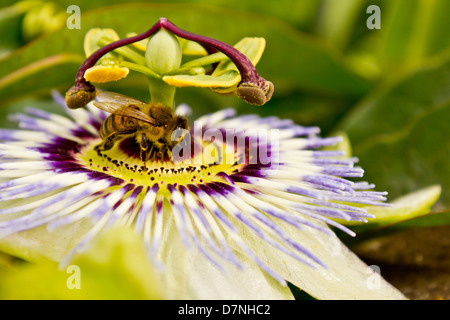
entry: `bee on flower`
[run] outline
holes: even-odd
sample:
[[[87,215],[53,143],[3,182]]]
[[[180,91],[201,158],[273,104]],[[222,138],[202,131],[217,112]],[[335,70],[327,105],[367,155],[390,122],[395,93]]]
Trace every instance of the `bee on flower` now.
[[[337,228],[351,235],[356,234],[338,221],[365,221],[373,217],[362,205],[385,206],[386,192],[373,191],[372,184],[348,180],[363,177],[363,170],[355,165],[355,158],[342,158],[343,152],[323,149],[337,145],[341,137],[321,138],[319,128],[299,126],[288,119],[251,115],[237,115],[233,109],[225,109],[194,119],[189,119],[190,109],[187,105],[174,105],[175,88],[187,86],[204,87],[220,93],[232,93],[252,105],[264,105],[274,93],[274,85],[260,76],[254,66],[261,57],[265,44],[263,38],[245,38],[233,47],[214,39],[184,31],[162,17],[149,31],[122,39],[110,29],[95,29],[87,34],[85,42],[87,57],[76,75],[75,84],[63,97],[55,91],[52,96],[64,109],[66,117],[31,108],[13,117],[19,124],[20,130],[0,130],[0,196],[1,206],[0,237],[5,241],[24,231],[45,227],[48,233],[79,225],[81,237],[72,243],[60,243],[65,248],[47,254],[49,258],[66,265],[102,232],[116,225],[131,227],[146,245],[149,258],[159,271],[161,286],[168,288],[165,298],[193,298],[290,299],[289,282],[319,299],[403,299],[403,295],[384,280],[373,290],[367,289],[367,266],[343,245],[330,227]],[[130,70],[142,73],[149,78],[150,102],[145,102],[120,94],[98,90],[92,83],[115,81],[127,76]],[[182,64],[183,46],[192,49],[203,56]],[[206,73],[206,65],[214,67]]]

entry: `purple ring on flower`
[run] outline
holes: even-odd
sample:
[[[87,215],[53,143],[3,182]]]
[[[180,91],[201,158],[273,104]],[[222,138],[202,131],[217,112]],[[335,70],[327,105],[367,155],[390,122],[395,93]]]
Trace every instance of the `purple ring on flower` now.
[[[132,157],[120,159],[105,155],[95,158],[94,146],[100,142],[99,129],[107,114],[89,104],[87,109],[70,110],[66,107],[63,96],[54,93],[54,98],[63,106],[68,117],[53,114],[31,108],[12,118],[19,121],[20,130],[0,130],[0,177],[7,180],[0,184],[0,201],[4,203],[18,198],[27,199],[26,203],[2,208],[0,214],[4,219],[0,223],[0,237],[45,225],[50,230],[88,217],[92,222],[92,227],[75,247],[65,257],[61,263],[66,263],[102,230],[117,224],[131,225],[144,240],[151,259],[158,267],[165,264],[157,258],[158,249],[167,219],[171,220],[187,250],[195,249],[219,269],[229,264],[243,267],[234,251],[239,250],[280,283],[285,284],[285,279],[265,262],[245,240],[244,233],[252,233],[266,245],[312,268],[327,268],[327,264],[315,255],[315,251],[303,245],[300,236],[305,229],[313,229],[331,238],[332,233],[327,224],[353,235],[355,234],[335,219],[362,221],[373,217],[364,209],[353,204],[385,205],[386,192],[369,191],[375,186],[362,182],[353,182],[345,178],[362,177],[363,170],[354,166],[355,159],[342,159],[340,151],[320,150],[320,148],[333,145],[340,141],[340,137],[320,138],[317,128],[302,127],[276,117],[262,118],[256,115],[237,116],[231,108],[206,115],[198,120],[204,125],[202,133],[213,127],[222,133],[231,128],[249,129],[253,128],[276,129],[279,139],[277,149],[279,162],[275,167],[266,163],[250,163],[247,154],[252,145],[257,147],[266,139],[246,139],[246,148],[232,148],[236,159],[245,159],[241,162],[217,164],[214,159],[196,166],[185,162],[175,163],[147,163],[147,170],[140,170]],[[297,230],[299,237],[294,239],[285,230],[286,225]],[[184,105],[175,111],[187,111]],[[273,145],[269,145],[268,151],[274,151]],[[224,150],[225,142],[218,149]]]

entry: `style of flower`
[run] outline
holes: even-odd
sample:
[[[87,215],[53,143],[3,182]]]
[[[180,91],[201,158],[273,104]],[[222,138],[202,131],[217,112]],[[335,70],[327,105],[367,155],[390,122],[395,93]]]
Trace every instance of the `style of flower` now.
[[[0,235],[5,241],[22,232],[45,226],[48,232],[56,232],[65,226],[80,224],[89,226],[81,239],[67,252],[48,255],[63,265],[69,264],[75,254],[84,250],[99,233],[116,225],[132,227],[144,242],[150,259],[161,272],[159,282],[168,289],[167,298],[247,298],[288,298],[287,281],[320,299],[354,298],[369,299],[403,298],[402,294],[364,264],[341,243],[329,226],[340,229],[354,237],[353,232],[337,221],[363,221],[372,217],[362,205],[384,206],[386,193],[373,191],[374,186],[365,182],[352,182],[346,178],[361,178],[364,170],[354,166],[355,159],[342,158],[342,151],[322,150],[341,141],[339,137],[321,138],[317,127],[304,127],[276,117],[261,118],[256,114],[237,116],[231,108],[206,115],[192,122],[191,128],[184,133],[182,141],[167,157],[145,161],[139,156],[140,144],[131,136],[125,137],[108,150],[100,150],[97,146],[102,143],[100,132],[103,123],[109,115],[95,106],[95,101],[75,110],[66,107],[66,100],[78,107],[92,99],[93,95],[86,98],[85,92],[97,93],[84,78],[85,71],[93,66],[92,61],[85,64],[77,77],[77,84],[65,99],[54,92],[54,98],[64,109],[67,117],[28,107],[26,113],[13,116],[21,130],[0,130],[0,201],[4,204],[0,210]],[[261,78],[254,73],[245,79],[240,96],[247,98],[253,94],[255,86],[248,83]],[[190,110],[185,104],[174,109],[175,114],[187,116]],[[367,288],[369,277],[379,277],[376,288]],[[170,30],[185,36],[165,20],[159,21]],[[252,69],[245,60],[240,71]],[[260,81],[256,90],[260,92],[266,81]],[[230,48],[215,41],[215,48]],[[230,53],[231,60],[236,63],[236,56]],[[109,49],[118,47],[116,41]],[[134,41],[143,39],[135,35]]]

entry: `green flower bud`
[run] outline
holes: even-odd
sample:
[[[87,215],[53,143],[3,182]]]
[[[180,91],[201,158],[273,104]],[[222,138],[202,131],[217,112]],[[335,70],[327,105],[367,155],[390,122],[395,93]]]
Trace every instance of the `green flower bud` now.
[[[174,35],[165,29],[161,29],[156,34],[152,36],[148,43],[145,58],[149,68],[161,75],[165,74],[180,67],[182,59],[182,49],[178,40]]]

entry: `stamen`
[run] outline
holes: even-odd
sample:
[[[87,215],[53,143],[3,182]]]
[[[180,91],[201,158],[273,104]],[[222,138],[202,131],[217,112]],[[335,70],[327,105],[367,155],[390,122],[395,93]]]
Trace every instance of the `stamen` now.
[[[291,246],[297,250],[304,254],[317,263],[324,266],[322,262],[316,258],[313,254],[302,247],[284,235],[282,230],[265,216],[244,202],[238,197],[216,185],[211,184],[211,188],[215,190],[215,192],[210,192],[217,200],[225,210],[238,220],[255,232],[256,235],[269,244],[297,260],[302,262],[307,265],[314,267],[312,264],[277,242],[272,240],[263,230],[260,223],[261,223],[266,227],[270,228],[270,234],[286,245]],[[255,218],[251,220],[249,217]]]
[[[200,207],[190,191],[185,186],[181,186],[180,190],[184,196],[186,205],[192,216],[196,226],[199,230],[204,238],[210,246],[210,247],[216,254],[240,268],[242,268],[242,265],[236,257],[229,247],[225,238],[219,227],[208,211],[204,207]],[[217,246],[214,240],[215,238],[219,243],[220,247]]]
[[[196,42],[204,46],[208,49],[213,48],[225,54],[237,67],[241,75],[241,80],[236,92],[239,97],[250,104],[261,105],[268,101],[271,97],[275,88],[272,83],[259,76],[255,68],[248,58],[238,50],[231,46],[212,38],[206,37],[182,30],[165,18],[160,18],[158,22],[145,32],[128,38],[118,40],[100,48],[87,58],[80,67],[75,78],[75,84],[66,94],[66,102],[68,107],[72,109],[76,109],[84,106],[95,98],[97,91],[94,86],[84,79],[84,75],[86,70],[94,66],[99,60],[103,56],[109,52],[118,48],[132,43],[137,42],[149,37],[161,29],[165,29],[182,38]]]
[[[208,210],[214,214],[222,223],[222,227],[226,230],[228,235],[245,253],[265,271],[278,281],[281,285],[285,285],[286,283],[284,279],[264,263],[245,243],[241,238],[238,231],[231,221],[224,214],[221,209],[217,206],[212,198],[208,194],[206,190],[201,190],[207,186],[201,185],[199,187],[190,185],[189,190],[196,194]]]
[[[313,231],[316,235],[335,236],[327,224],[354,236],[353,231],[334,220],[363,221],[374,217],[363,207],[354,207],[353,203],[381,206],[386,199],[386,193],[372,191],[374,184],[348,181],[343,177],[363,175],[362,169],[354,166],[354,159],[341,159],[342,152],[309,150],[311,146],[327,146],[335,143],[341,138],[319,138],[317,128],[305,128],[275,117],[261,118],[255,115],[237,117],[234,110],[228,109],[201,117],[199,134],[212,127],[222,134],[229,128],[248,129],[253,127],[279,130],[280,158],[284,161],[274,170],[270,165],[248,162],[249,147],[263,148],[275,153],[271,139],[246,137],[246,146],[239,146],[233,141],[215,141],[221,159],[241,158],[247,161],[229,163],[217,162],[217,157],[207,157],[201,152],[179,162],[165,159],[143,161],[139,155],[140,145],[123,139],[107,150],[97,152],[94,147],[101,142],[99,131],[106,114],[90,106],[83,110],[65,110],[75,119],[67,119],[34,109],[27,109],[28,115],[16,117],[23,125],[35,128],[28,131],[20,130],[0,131],[0,138],[6,138],[0,146],[0,176],[7,175],[15,178],[0,184],[0,202],[28,198],[24,203],[1,208],[0,237],[46,224],[49,231],[83,219],[91,219],[93,227],[61,262],[62,266],[70,262],[74,254],[84,249],[99,232],[114,225],[131,226],[144,241],[149,258],[156,267],[163,271],[165,262],[166,238],[168,232],[177,232],[185,249],[195,249],[201,257],[225,273],[230,265],[241,269],[245,266],[239,254],[244,255],[281,284],[286,284],[282,276],[275,271],[269,261],[264,261],[257,247],[253,247],[254,241],[312,268],[328,267],[320,254],[287,231],[296,229],[299,233]],[[194,136],[192,128],[193,138],[191,147],[198,146],[202,151],[210,143]],[[8,214],[22,213],[9,219]],[[48,122],[54,123],[51,127],[45,128]]]

